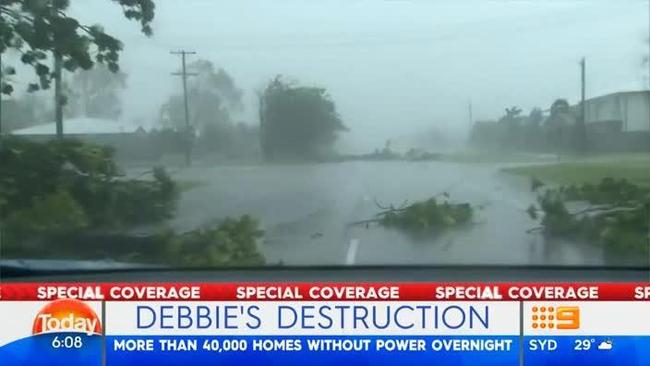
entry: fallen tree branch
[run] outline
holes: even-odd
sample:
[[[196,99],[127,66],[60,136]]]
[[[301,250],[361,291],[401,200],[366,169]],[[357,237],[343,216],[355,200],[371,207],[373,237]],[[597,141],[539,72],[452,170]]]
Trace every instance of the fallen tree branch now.
[[[348,224],[350,226],[366,225],[367,227],[369,224],[376,223],[376,224],[380,223],[381,219],[369,219],[365,220],[355,221]]]
[[[631,207],[624,207],[613,205],[601,205],[597,206],[594,206],[586,208],[577,212],[569,213],[572,216],[578,216],[591,213],[595,213],[595,215],[601,214],[603,215],[622,212],[626,212],[635,211],[644,207],[642,205]]]
[[[400,211],[404,210],[407,206],[408,204],[408,200],[404,200],[402,204],[401,204],[399,208],[395,208],[392,203],[387,206],[382,205],[375,197],[374,201],[375,205],[379,208],[383,210],[391,212],[396,211]]]
[[[540,232],[544,230],[546,228],[543,226],[539,226],[537,227],[531,228],[527,230],[526,231],[527,234],[538,232]]]

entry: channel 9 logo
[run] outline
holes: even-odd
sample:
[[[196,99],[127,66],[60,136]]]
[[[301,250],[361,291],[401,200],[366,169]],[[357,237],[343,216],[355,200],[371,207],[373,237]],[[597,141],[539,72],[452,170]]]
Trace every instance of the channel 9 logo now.
[[[577,306],[533,306],[531,318],[533,329],[548,329],[571,330],[575,330],[580,328],[580,308]]]

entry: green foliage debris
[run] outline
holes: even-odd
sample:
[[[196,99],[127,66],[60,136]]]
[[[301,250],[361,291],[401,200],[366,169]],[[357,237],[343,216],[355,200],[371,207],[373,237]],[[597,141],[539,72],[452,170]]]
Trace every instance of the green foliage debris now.
[[[539,229],[548,237],[558,237],[584,241],[603,247],[606,253],[618,257],[628,257],[647,258],[650,242],[650,189],[639,186],[624,179],[605,178],[598,184],[587,183],[580,185],[571,185],[547,190],[537,198],[539,207],[544,214]],[[570,209],[569,206],[580,206],[576,209]]]
[[[173,258],[175,265],[186,267],[190,266],[207,267],[242,266],[259,266],[264,264],[264,257],[258,252],[256,241],[264,234],[259,228],[258,222],[249,216],[245,215],[239,218],[229,218],[216,225],[212,225],[179,235],[167,235],[162,239],[166,244],[167,258]]]
[[[372,219],[359,222],[356,224],[363,224],[376,223],[385,227],[392,227],[412,233],[435,232],[448,228],[464,225],[470,223],[474,215],[474,210],[469,203],[453,203],[448,200],[449,194],[443,193],[444,199],[440,199],[433,197],[426,200],[409,204],[404,204],[398,208],[393,207],[395,206],[384,207],[377,203],[378,207],[384,209]]]

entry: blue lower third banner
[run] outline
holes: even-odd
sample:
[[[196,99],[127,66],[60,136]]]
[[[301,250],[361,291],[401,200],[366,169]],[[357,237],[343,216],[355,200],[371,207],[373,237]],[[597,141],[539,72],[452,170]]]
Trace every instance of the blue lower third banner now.
[[[33,335],[11,342],[0,347],[0,364],[10,366],[100,366],[102,362],[102,337],[98,335],[89,335],[70,332],[61,332],[57,333]]]
[[[102,366],[103,338],[103,330],[101,322],[102,314],[101,302],[93,301],[84,302],[71,299],[61,299],[53,301],[16,301],[0,302],[0,365],[5,366]]]
[[[315,366],[324,365],[453,365],[517,365],[520,353],[518,302],[471,302],[395,301],[343,302],[339,301],[267,302],[106,302],[106,359],[108,365],[182,365],[188,363],[199,366],[208,365],[232,366],[249,365]]]
[[[190,364],[198,366],[209,365],[235,366],[250,365],[316,366],[321,365],[428,365],[438,364],[449,365],[518,365],[519,355],[519,338],[515,336],[305,336],[239,336],[235,337],[191,336],[108,336],[107,341],[107,365],[175,365]]]
[[[583,335],[577,336],[529,337],[525,337],[524,342],[525,347],[524,360],[526,366],[584,365],[595,366],[650,365],[650,336],[594,336]]]
[[[633,366],[650,365],[650,303],[644,302],[599,301],[595,302],[546,302],[526,302],[523,306],[522,318],[524,327],[524,353],[523,358],[525,366],[576,365],[603,366]]]

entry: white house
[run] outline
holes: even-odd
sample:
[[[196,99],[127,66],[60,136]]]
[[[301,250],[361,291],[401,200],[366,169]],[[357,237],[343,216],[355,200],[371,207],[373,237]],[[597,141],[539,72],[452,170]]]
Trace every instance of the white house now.
[[[64,119],[63,124],[63,130],[64,136],[75,137],[89,137],[99,135],[115,135],[132,134],[142,132],[140,127],[123,123],[118,121],[104,119],[85,117]],[[56,123],[50,123],[38,125],[16,130],[9,132],[13,135],[26,136],[30,136],[34,137],[39,136],[44,137],[56,135]]]

